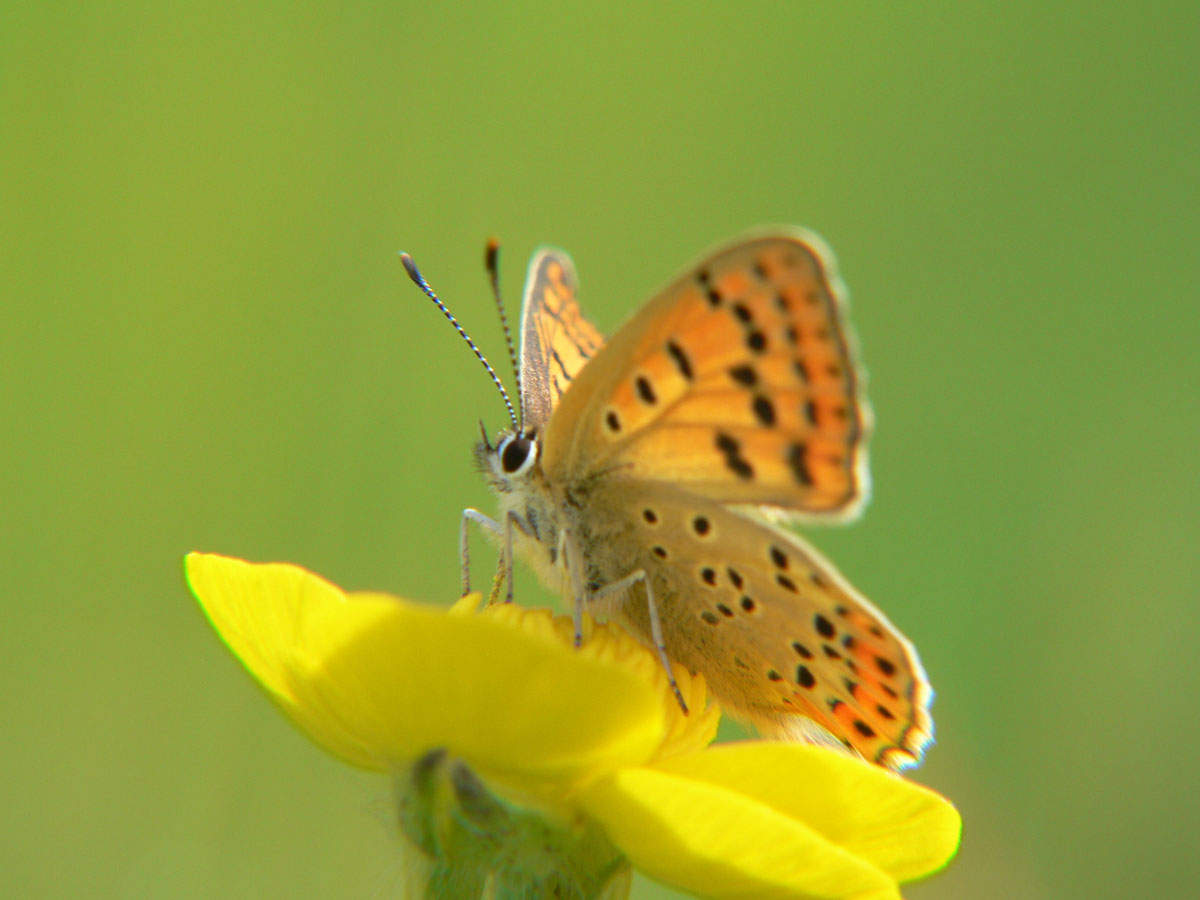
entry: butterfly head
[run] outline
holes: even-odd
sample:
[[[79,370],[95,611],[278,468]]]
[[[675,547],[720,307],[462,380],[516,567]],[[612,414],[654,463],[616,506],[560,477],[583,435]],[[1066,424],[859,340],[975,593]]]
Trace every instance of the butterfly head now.
[[[490,442],[485,432],[476,446],[476,459],[495,489],[504,493],[510,492],[529,479],[537,465],[540,453],[540,442],[536,431],[506,429],[500,433],[495,445]]]

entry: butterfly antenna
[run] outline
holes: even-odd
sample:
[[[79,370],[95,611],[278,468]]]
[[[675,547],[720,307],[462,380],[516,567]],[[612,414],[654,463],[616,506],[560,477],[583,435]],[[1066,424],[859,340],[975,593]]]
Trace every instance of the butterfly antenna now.
[[[500,392],[515,430],[519,430],[518,420],[509,396],[496,372],[457,320],[424,279],[412,258],[402,251],[399,255],[409,277],[441,311],[468,345],[485,368]]]
[[[506,311],[500,291],[498,268],[499,242],[494,238],[490,238],[487,243],[485,251],[485,266],[487,270],[494,298],[497,306],[514,375],[517,395],[521,398],[522,394],[520,371]]]

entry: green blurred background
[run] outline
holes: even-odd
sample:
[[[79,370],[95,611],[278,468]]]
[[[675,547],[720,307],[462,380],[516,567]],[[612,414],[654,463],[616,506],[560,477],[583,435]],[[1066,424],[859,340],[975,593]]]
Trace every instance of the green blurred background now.
[[[501,368],[504,355],[480,260],[487,235],[504,240],[504,290],[515,303],[528,252],[545,241],[574,253],[586,308],[606,331],[703,249],[759,223],[795,222],[816,229],[835,247],[851,292],[879,426],[872,447],[875,500],[858,526],[809,534],[917,642],[937,690],[938,742],[917,778],[953,798],[966,820],[962,855],[946,873],[907,890],[912,899],[1185,897],[1200,894],[1197,688],[1200,480],[1197,476],[1200,15],[1195,4],[643,4],[636,12],[586,4],[180,3],[0,6],[0,296],[3,302],[0,582],[3,588],[0,882],[9,897],[392,897],[401,883],[384,780],[352,771],[307,743],[270,707],[213,635],[181,584],[180,556],[192,548],[301,563],[344,585],[448,601],[455,593],[458,510],[491,503],[469,460],[479,418],[503,424],[494,390],[459,339],[405,278],[395,252],[406,248]],[[678,896],[639,880],[636,898]]]

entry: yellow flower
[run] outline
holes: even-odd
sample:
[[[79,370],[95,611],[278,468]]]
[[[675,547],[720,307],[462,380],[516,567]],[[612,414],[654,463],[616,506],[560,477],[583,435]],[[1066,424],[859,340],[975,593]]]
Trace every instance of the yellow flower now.
[[[401,826],[412,846],[410,896],[461,898],[558,891],[565,897],[618,898],[627,895],[629,861],[650,876],[704,898],[899,898],[898,884],[941,869],[956,852],[961,824],[955,808],[939,795],[889,772],[824,748],[760,741],[711,746],[720,713],[707,699],[703,679],[676,667],[675,676],[692,713],[683,716],[654,655],[616,627],[587,622],[583,648],[573,648],[570,620],[511,604],[479,609],[476,594],[447,611],[375,593],[348,594],[301,568],[194,553],[185,559],[187,581],[223,640],[279,706],[317,743],[352,764],[396,775]]]

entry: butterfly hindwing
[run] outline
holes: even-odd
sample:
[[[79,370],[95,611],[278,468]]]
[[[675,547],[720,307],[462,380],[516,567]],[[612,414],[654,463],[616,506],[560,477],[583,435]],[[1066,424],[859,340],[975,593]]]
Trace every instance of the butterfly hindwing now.
[[[577,374],[575,390],[565,397],[545,438],[545,466],[566,471],[620,469],[645,480],[665,479],[720,502],[762,505],[813,516],[849,516],[858,510],[867,492],[865,455],[869,416],[842,311],[842,290],[831,254],[814,235],[792,230],[741,241],[704,259],[669,286],[611,338],[594,364]]]
[[[592,553],[610,571],[621,564],[646,570],[654,590],[668,655],[694,671],[701,671],[723,706],[771,736],[811,739],[812,732],[802,725],[805,718],[870,760],[897,769],[917,763],[932,734],[930,687],[913,646],[818,553],[795,535],[670,485],[616,477],[604,483],[604,518],[624,514],[627,530],[613,530]],[[649,643],[649,619],[644,591],[634,587],[611,612]]]
[[[522,308],[520,369],[522,422],[527,429],[540,428],[549,418],[552,411],[576,375],[603,345],[603,337],[583,315],[578,303],[578,279],[571,259],[564,251],[544,247],[533,256],[528,272]]]

